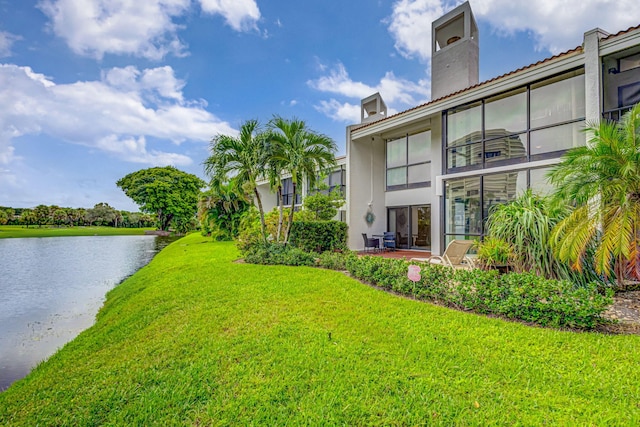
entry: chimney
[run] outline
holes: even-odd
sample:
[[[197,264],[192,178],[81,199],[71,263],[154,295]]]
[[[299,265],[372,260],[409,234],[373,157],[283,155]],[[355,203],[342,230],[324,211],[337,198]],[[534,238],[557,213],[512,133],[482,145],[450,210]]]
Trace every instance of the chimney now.
[[[431,81],[432,99],[434,100],[474,85],[479,82],[479,37],[477,25],[470,7],[469,2],[465,2],[432,23],[432,60]]]

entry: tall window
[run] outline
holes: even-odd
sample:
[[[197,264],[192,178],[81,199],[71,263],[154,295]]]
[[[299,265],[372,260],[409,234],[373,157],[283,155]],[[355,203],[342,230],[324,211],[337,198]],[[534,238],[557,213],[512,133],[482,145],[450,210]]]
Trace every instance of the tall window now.
[[[445,184],[445,244],[454,239],[478,239],[486,233],[486,222],[494,206],[512,201],[528,187],[540,192],[545,188],[544,176],[549,169],[534,169],[492,174],[449,180]]]
[[[585,134],[580,130],[584,127],[585,107],[585,85],[583,69],[571,72],[467,105],[449,110],[446,114],[446,145],[447,171],[452,172],[485,168],[558,156],[567,149],[585,144]]]
[[[387,141],[386,148],[386,184],[387,190],[392,190],[430,186],[431,172],[430,150],[431,150],[431,130],[406,136],[404,137]]]

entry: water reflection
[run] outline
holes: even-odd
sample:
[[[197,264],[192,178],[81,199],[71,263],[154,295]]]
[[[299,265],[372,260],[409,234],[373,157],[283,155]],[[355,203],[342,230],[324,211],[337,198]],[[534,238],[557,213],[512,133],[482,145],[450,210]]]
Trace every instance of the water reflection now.
[[[174,239],[151,236],[90,236],[79,237],[0,239],[0,391],[5,389],[14,381],[25,376],[37,364],[50,356],[59,348],[92,325],[108,291],[150,261],[156,253]]]

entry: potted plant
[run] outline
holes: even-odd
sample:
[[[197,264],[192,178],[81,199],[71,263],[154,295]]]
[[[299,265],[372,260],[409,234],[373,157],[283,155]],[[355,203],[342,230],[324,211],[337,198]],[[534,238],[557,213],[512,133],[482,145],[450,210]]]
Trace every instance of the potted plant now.
[[[477,243],[477,257],[479,264],[482,268],[487,270],[492,269],[496,269],[503,273],[509,271],[510,265],[514,255],[511,245],[507,242],[499,238],[487,236],[482,242]]]

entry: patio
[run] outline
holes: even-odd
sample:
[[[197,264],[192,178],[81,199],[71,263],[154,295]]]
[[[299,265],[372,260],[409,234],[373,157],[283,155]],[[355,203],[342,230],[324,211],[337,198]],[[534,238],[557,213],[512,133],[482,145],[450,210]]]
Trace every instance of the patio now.
[[[425,258],[431,256],[431,252],[422,250],[413,250],[400,249],[392,251],[387,250],[365,251],[359,251],[357,255],[364,256],[366,255],[383,257],[385,258],[400,259],[404,258],[408,260],[415,257],[421,258]]]

